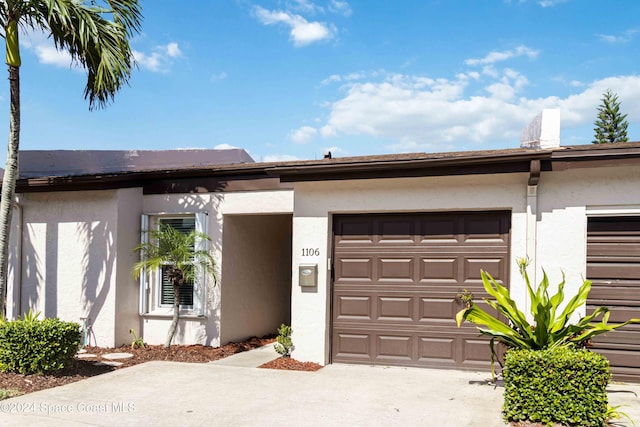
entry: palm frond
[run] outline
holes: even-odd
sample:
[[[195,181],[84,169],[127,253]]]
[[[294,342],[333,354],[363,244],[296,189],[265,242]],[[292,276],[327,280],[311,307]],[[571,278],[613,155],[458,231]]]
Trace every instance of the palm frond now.
[[[124,84],[128,83],[132,69],[135,65],[128,38],[139,31],[142,18],[139,0],[105,0],[101,6],[98,1],[82,2],[67,0],[35,0],[21,2],[30,7],[23,12],[23,20],[28,26],[43,27],[49,33],[57,49],[67,51],[74,62],[81,64],[88,73],[84,95],[89,101],[89,109],[105,107],[114,97]],[[110,15],[113,20],[105,19]]]

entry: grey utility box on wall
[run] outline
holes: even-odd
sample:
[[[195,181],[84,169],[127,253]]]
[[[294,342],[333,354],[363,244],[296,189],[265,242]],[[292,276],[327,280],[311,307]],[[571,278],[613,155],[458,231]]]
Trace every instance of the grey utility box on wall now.
[[[299,264],[299,286],[304,287],[313,287],[317,286],[317,270],[318,272],[317,264]]]

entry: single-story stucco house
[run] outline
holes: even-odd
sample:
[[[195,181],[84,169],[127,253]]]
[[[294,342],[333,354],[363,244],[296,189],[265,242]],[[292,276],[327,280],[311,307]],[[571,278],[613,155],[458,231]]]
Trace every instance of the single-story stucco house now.
[[[197,282],[185,291],[176,343],[213,345],[273,333],[282,322],[292,325],[296,359],[321,363],[355,363],[485,370],[489,362],[489,347],[473,326],[455,327],[454,315],[462,307],[455,297],[464,288],[480,299],[484,294],[479,274],[482,268],[509,286],[514,299],[526,307],[527,297],[515,258],[529,257],[531,277],[538,282],[543,267],[553,282],[559,282],[563,271],[567,279],[566,293],[574,293],[585,277],[595,282],[585,312],[598,304],[612,308],[611,322],[640,316],[640,143],[570,146],[559,146],[559,112],[546,110],[525,131],[522,147],[504,150],[401,154],[255,164],[243,150],[106,151],[22,151],[14,216],[7,301],[9,317],[17,317],[31,309],[86,325],[91,345],[114,346],[131,343],[130,328],[152,344],[162,344],[170,322],[172,291],[158,271],[134,281],[132,267],[139,257],[132,249],[141,242],[142,232],[163,222],[208,233],[218,266],[219,285]],[[608,356],[618,379],[640,381],[640,325],[631,325],[597,340],[597,348]]]

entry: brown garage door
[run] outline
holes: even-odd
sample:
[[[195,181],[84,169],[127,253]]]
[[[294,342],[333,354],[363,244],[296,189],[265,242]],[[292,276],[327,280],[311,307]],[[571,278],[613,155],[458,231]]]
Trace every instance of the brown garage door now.
[[[588,221],[587,278],[593,281],[592,289],[587,302],[587,311],[591,312],[598,306],[608,306],[611,311],[610,322],[622,322],[632,318],[640,318],[640,217],[612,217],[610,218],[590,218]],[[611,364],[611,369],[615,379],[626,381],[640,382],[640,325],[626,325],[620,330],[594,338],[594,349],[607,357]]]
[[[464,288],[472,292],[477,300],[485,295],[479,272],[483,268],[497,279],[506,282],[508,273],[510,212],[470,212],[403,214],[334,215],[334,272],[332,306],[332,362],[472,369],[489,368],[490,353],[487,339],[481,337],[473,325],[456,328],[454,315],[462,306],[454,300],[459,290]]]

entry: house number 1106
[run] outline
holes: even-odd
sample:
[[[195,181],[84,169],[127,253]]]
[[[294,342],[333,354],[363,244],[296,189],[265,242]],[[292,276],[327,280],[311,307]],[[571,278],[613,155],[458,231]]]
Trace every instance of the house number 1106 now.
[[[302,248],[302,256],[318,256],[320,255],[320,251],[319,248]]]

